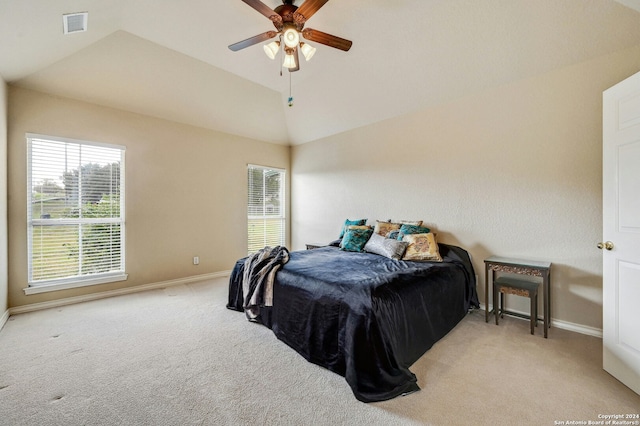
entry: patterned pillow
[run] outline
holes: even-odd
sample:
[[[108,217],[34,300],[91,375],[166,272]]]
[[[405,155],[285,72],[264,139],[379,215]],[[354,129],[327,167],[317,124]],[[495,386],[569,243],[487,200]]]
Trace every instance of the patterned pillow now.
[[[347,226],[345,232],[346,230],[355,229],[371,229],[371,227],[367,225],[351,225]]]
[[[424,223],[423,222],[422,220],[415,221],[399,220],[401,221],[397,221],[397,223],[404,224],[419,226],[420,226]]]
[[[373,233],[368,241],[364,246],[364,250],[368,252],[384,256],[391,259],[400,260],[405,252],[408,243],[387,238],[375,233]]]
[[[400,229],[401,225],[401,224],[398,223],[386,222],[376,220],[376,224],[373,232],[386,238],[391,231]]]
[[[400,230],[398,229],[396,230],[391,231],[387,234],[386,238],[391,239],[398,240],[398,236],[400,232]]]
[[[433,233],[424,233],[422,234],[412,234],[404,236],[403,241],[408,243],[405,253],[402,259],[404,260],[419,261],[429,261],[442,262],[443,260],[439,252],[438,246]]]
[[[367,229],[347,229],[344,234],[342,241],[340,245],[340,249],[345,251],[362,252],[365,245],[371,236],[373,232],[371,228],[367,226]]]
[[[352,220],[346,219],[343,225],[340,233],[339,238],[343,238],[344,234],[346,230],[347,226],[354,225],[365,225],[367,221],[367,219]]]
[[[399,233],[397,237],[398,240],[402,241],[405,235],[416,234],[430,233],[431,231],[430,229],[425,227],[407,224],[403,224],[400,228]]]

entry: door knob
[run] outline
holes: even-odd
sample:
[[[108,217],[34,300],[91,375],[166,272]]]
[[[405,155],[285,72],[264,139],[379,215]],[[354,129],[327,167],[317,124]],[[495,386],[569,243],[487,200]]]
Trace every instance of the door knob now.
[[[603,243],[603,242],[598,243],[597,246],[599,249],[603,249],[603,248],[610,251],[611,250],[613,249],[614,245],[611,241],[607,241]]]

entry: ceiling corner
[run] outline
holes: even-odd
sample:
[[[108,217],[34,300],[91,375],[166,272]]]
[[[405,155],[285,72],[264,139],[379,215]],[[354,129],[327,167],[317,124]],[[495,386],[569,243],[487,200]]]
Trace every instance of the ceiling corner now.
[[[637,11],[640,12],[640,0],[614,0],[619,3],[624,5]]]

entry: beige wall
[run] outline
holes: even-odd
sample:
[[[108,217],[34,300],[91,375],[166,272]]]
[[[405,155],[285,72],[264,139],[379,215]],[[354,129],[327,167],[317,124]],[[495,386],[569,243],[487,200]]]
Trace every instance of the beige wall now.
[[[7,112],[7,87],[3,79],[0,77],[0,319],[8,309],[8,283],[7,226]],[[0,321],[0,328],[2,324]]]
[[[395,219],[423,219],[435,229],[442,242],[461,245],[470,251],[480,280],[479,293],[483,295],[483,258],[496,255],[553,261],[552,315],[556,321],[601,329],[602,270],[600,252],[594,248],[601,236],[601,92],[640,69],[640,45],[631,49],[473,95],[452,102],[293,148],[291,152],[291,249],[302,249],[306,243],[334,240],[344,218]],[[9,265],[8,306],[14,306],[227,270],[245,253],[246,163],[289,168],[289,148],[10,87],[8,122],[8,181]],[[24,133],[28,132],[126,145],[127,149],[127,265],[129,281],[28,296],[22,290],[26,285],[26,153]],[[513,308],[527,311],[526,302],[512,298]],[[0,105],[0,136],[7,109]],[[0,310],[5,293],[0,273]],[[192,266],[192,256],[200,255],[201,265]],[[0,157],[4,140],[0,137]]]
[[[262,142],[48,95],[14,87],[9,87],[8,179],[9,211],[9,306],[13,307],[67,297],[230,270],[238,258],[246,255],[246,168],[249,163],[289,169],[290,147]],[[126,261],[128,281],[26,296],[23,291],[27,284],[26,207],[26,145],[25,136],[26,132],[122,145],[126,146]],[[197,255],[201,258],[198,266],[192,265],[192,258]]]
[[[470,251],[480,280],[479,293],[484,298],[484,259],[491,255],[551,261],[553,265],[552,280],[552,317],[556,320],[597,330],[602,328],[602,260],[596,245],[602,236],[601,92],[640,69],[640,46],[628,50],[462,98],[456,101],[296,147],[292,151],[292,209],[293,249],[303,248],[305,243],[329,241],[336,238],[344,218],[393,219],[421,219],[434,228],[441,242],[461,245]],[[510,298],[511,308],[528,312],[526,298]]]

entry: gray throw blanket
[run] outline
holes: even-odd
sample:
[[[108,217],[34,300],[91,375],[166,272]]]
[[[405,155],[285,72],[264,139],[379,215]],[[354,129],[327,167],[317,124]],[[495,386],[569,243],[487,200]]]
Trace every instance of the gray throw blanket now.
[[[289,260],[289,252],[284,246],[278,246],[273,248],[269,247],[262,249],[245,259],[242,284],[243,294],[243,307],[247,317],[250,321],[254,321],[258,317],[260,306],[272,306],[273,300],[273,283],[277,270]]]

